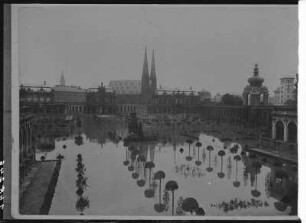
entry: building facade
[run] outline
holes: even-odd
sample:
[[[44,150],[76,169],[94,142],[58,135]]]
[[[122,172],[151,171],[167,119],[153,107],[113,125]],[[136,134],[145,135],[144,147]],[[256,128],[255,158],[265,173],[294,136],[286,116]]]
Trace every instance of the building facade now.
[[[109,87],[115,91],[116,95],[137,95],[141,94],[141,81],[139,80],[128,80],[116,81],[112,80],[109,84]]]
[[[113,114],[117,112],[116,99],[116,95],[115,91],[111,88],[106,88],[101,82],[101,85],[97,88],[90,88],[86,90],[86,112],[89,113],[109,114]]]
[[[262,131],[267,131],[267,134],[269,134],[271,126],[272,120],[272,112],[275,106],[247,106],[213,105],[201,105],[199,109],[199,114],[203,117],[208,120],[213,120],[219,122],[227,122],[254,128],[262,129]]]
[[[222,101],[222,94],[221,96],[218,92],[214,97],[213,100],[214,102],[219,103]]]
[[[53,87],[54,97],[54,102],[57,103],[85,103],[86,101],[86,90],[76,86],[65,86],[57,85]]]
[[[201,103],[208,102],[212,101],[211,100],[211,93],[207,91],[203,90],[199,92],[198,91],[199,97],[199,99]]]
[[[270,137],[261,137],[260,142],[261,147],[265,149],[274,150],[280,154],[284,156],[290,157],[296,159],[297,159],[298,147],[298,142],[297,135],[298,137],[297,120],[297,106],[282,106],[280,107],[274,107],[274,110],[271,112],[272,116],[271,130],[272,134]]]
[[[263,86],[264,79],[263,78],[259,76],[259,71],[258,66],[259,65],[255,64],[253,76],[248,79],[249,85],[248,85],[244,88],[243,95],[243,105],[249,106],[253,106],[268,105],[268,101],[269,93],[267,87]]]
[[[152,104],[157,105],[170,105],[168,106],[175,105],[198,105],[200,102],[200,97],[198,93],[198,92],[190,90],[167,90],[159,89],[155,91],[155,93],[152,98]]]
[[[53,91],[51,87],[43,86],[25,86],[21,85],[19,90],[20,102],[22,104],[38,104],[53,103],[54,101],[54,96]]]
[[[292,101],[297,101],[296,88],[294,81],[295,83],[295,78],[293,77],[284,77],[280,79],[280,87],[277,88],[274,92],[274,104],[277,105],[285,105],[287,102]]]
[[[33,114],[25,111],[28,109],[21,109],[20,111],[19,126],[19,159],[20,177],[19,179],[21,183],[28,172],[30,170],[29,169],[35,161],[35,149],[33,131],[33,124],[34,118]]]
[[[276,108],[273,112],[272,115],[273,119],[272,126],[272,139],[279,140],[285,142],[293,143],[297,143],[297,108],[295,107],[284,107],[280,109]]]

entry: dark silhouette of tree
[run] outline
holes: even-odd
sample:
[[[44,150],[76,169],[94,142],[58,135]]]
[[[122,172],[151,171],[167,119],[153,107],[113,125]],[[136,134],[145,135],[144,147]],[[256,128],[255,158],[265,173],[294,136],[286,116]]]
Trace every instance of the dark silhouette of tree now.
[[[82,215],[84,210],[87,208],[89,208],[89,202],[88,198],[80,197],[77,202],[75,208],[76,206],[76,210],[82,213],[80,214]]]
[[[278,201],[274,203],[275,210],[276,209],[279,211],[283,212],[287,209],[288,205],[286,203],[279,201]]]
[[[209,167],[206,169],[208,172],[212,172],[213,168],[210,166],[211,164],[211,151],[212,151],[215,149],[211,146],[207,146],[207,150],[209,151]]]
[[[137,158],[138,162],[140,162],[141,163],[140,178],[141,179],[137,180],[137,184],[139,187],[143,187],[145,184],[145,180],[143,178],[143,172],[145,172],[145,165],[146,157],[142,154],[140,154]]]
[[[179,187],[176,181],[170,180],[172,181],[168,181],[165,186],[165,189],[168,191],[172,191],[172,215],[174,215],[174,191],[178,189]]]
[[[145,163],[145,168],[148,169],[149,169],[149,180],[148,185],[149,183],[149,187],[146,191],[145,189],[144,195],[145,193],[145,197],[150,198],[154,196],[154,191],[151,187],[151,176],[152,168],[156,167],[154,166],[156,165],[152,162],[150,161]]]
[[[223,104],[230,105],[242,105],[243,102],[241,97],[239,96],[228,94],[226,94],[222,96],[221,101]]]
[[[129,152],[127,147],[126,146],[125,158],[124,163],[123,161],[124,166],[128,166],[129,165],[128,154]]]
[[[187,157],[186,158],[187,161],[191,161],[192,159],[192,157],[190,155],[190,145],[194,142],[190,139],[188,139],[187,138],[186,143],[188,143],[189,147],[189,152]]]
[[[224,150],[220,150],[218,153],[218,157],[219,155],[221,159],[221,169],[219,173],[217,174],[219,178],[224,178],[225,174],[223,172],[223,157],[225,154]]]
[[[199,160],[199,149],[202,145],[202,143],[201,142],[197,142],[196,145],[198,148],[198,160],[196,161],[195,162],[196,165],[199,166],[200,166],[202,162]]]
[[[193,212],[197,212],[196,211],[199,207],[199,205],[196,199],[192,198],[193,197],[189,197],[185,199],[184,200],[182,203],[182,209],[186,212],[190,212],[192,214]]]
[[[254,169],[255,167],[255,189],[251,191],[252,196],[257,197],[259,197],[261,195],[260,191],[257,190],[257,178],[258,172],[259,172],[262,165],[257,161],[255,161],[252,165]]]
[[[165,173],[163,171],[159,171],[155,173],[154,178],[157,180],[159,180],[159,203],[154,205],[154,209],[158,212],[161,212],[165,210],[165,205],[161,203],[161,183],[162,179],[166,178],[165,177]]]
[[[236,162],[236,171],[235,182],[234,180],[233,184],[235,187],[239,187],[240,186],[240,182],[237,180],[238,168],[238,161],[241,161],[241,157],[239,155],[235,155],[234,158],[234,159]]]
[[[196,215],[200,216],[204,216],[205,214],[205,212],[203,208],[199,207],[196,211]]]

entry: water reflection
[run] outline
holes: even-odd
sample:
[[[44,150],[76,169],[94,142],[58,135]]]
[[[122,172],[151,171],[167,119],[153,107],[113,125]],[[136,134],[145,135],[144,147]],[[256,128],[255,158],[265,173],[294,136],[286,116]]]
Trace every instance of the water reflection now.
[[[189,161],[191,161],[193,158],[190,153],[190,145],[194,142],[190,139],[187,139],[186,142],[186,144],[187,142],[189,147],[188,148],[189,153],[188,151],[188,156],[186,156],[186,160]]]
[[[142,143],[124,142],[123,140],[128,134],[128,125],[121,121],[108,120],[100,121],[88,118],[82,121],[82,126],[64,139],[55,141],[55,154],[62,153],[65,158],[63,162],[58,183],[50,213],[54,214],[61,213],[57,206],[62,206],[64,202],[68,213],[74,213],[68,208],[71,204],[72,200],[63,201],[60,197],[72,186],[63,179],[71,176],[70,163],[72,159],[75,167],[75,159],[77,155],[77,180],[73,179],[73,192],[77,186],[77,200],[73,202],[73,209],[82,215],[87,210],[89,214],[116,215],[275,215],[296,214],[297,188],[297,167],[292,165],[281,163],[269,158],[245,152],[241,145],[235,142],[222,142],[212,133],[196,132],[193,124],[187,125],[181,124],[184,128],[180,129],[177,125],[154,124],[150,126],[143,125],[143,135],[153,134],[159,139],[153,143]],[[81,135],[83,144],[77,146],[74,139]],[[88,176],[91,180],[90,188],[86,190],[88,181]],[[85,170],[84,157],[87,161]],[[194,199],[198,203],[195,207]],[[225,138],[227,133],[222,133]],[[91,199],[89,207],[89,195]],[[107,201],[108,205],[103,203]]]
[[[213,168],[211,166],[211,151],[212,151],[215,149],[211,146],[207,146],[207,150],[209,151],[209,164],[206,170],[209,172],[212,172],[213,170]]]
[[[174,215],[174,191],[178,189],[179,187],[176,181],[170,180],[172,181],[168,181],[165,186],[165,193],[168,193],[166,192],[171,191],[172,193],[172,215]]]
[[[161,171],[157,171],[154,176],[154,179],[159,180],[159,203],[154,205],[154,207],[155,211],[159,212],[163,212],[165,209],[165,204],[161,203],[161,193],[162,181],[165,177],[165,172]]]
[[[241,161],[241,157],[242,156],[236,155],[235,154],[234,159],[236,162],[236,168],[235,177],[235,181],[233,183],[234,187],[239,187],[240,185],[240,181],[238,181],[238,161]]]
[[[149,171],[148,187],[149,188],[144,191],[145,197],[150,198],[154,196],[155,192],[153,189],[153,184],[151,184],[152,178],[151,179],[152,175],[152,170],[155,166],[155,164],[151,161],[149,161],[145,163],[145,173],[147,172],[146,169],[150,170]]]
[[[223,157],[225,154],[224,150],[219,150],[218,155],[219,157],[220,155],[221,161],[221,168],[219,173],[217,173],[217,174],[219,178],[224,178],[225,174],[223,172]]]
[[[198,153],[198,158],[196,162],[195,160],[195,164],[198,166],[199,166],[203,163],[199,160],[200,152],[199,150],[202,145],[202,143],[201,142],[197,142],[196,145],[197,149],[198,147],[197,155]]]

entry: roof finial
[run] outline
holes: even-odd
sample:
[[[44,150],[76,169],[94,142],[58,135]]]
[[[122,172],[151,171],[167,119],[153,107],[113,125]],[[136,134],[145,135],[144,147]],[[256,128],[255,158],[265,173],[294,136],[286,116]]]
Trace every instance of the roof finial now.
[[[258,65],[259,64],[255,63],[254,72],[254,76],[258,76],[259,72]]]

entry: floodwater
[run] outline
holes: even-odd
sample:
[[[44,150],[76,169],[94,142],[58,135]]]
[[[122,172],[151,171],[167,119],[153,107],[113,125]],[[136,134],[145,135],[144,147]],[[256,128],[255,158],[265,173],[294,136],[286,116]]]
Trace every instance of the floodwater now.
[[[237,142],[232,141],[224,143],[216,137],[202,131],[194,131],[194,127],[171,126],[154,124],[145,127],[145,134],[153,134],[159,138],[158,142],[138,144],[124,144],[122,139],[128,135],[127,124],[122,121],[110,120],[101,121],[91,118],[84,118],[81,127],[75,127],[68,136],[55,138],[55,150],[42,153],[37,153],[37,157],[44,155],[46,159],[56,159],[59,153],[64,156],[49,215],[117,215],[121,216],[132,215],[152,216],[191,215],[203,215],[203,209],[206,216],[272,216],[296,214],[297,186],[297,171],[295,166],[278,162],[274,160],[243,152],[242,146]],[[186,131],[200,139],[190,138],[194,141],[190,145],[185,141],[191,137],[186,136]],[[177,185],[171,184],[165,187],[168,181],[175,181]],[[196,142],[202,143],[197,147]],[[207,150],[212,147],[212,151]]]

